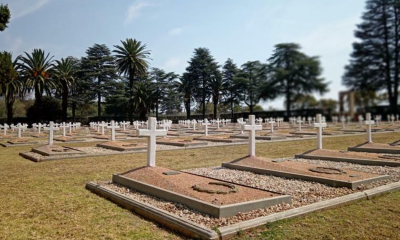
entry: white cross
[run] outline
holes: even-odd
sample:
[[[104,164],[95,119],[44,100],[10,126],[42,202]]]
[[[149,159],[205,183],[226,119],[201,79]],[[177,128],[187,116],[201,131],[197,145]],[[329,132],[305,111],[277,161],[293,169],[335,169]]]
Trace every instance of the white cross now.
[[[119,125],[118,127],[117,124],[116,125],[113,119],[111,122],[111,125],[106,127],[109,129],[111,129],[111,141],[115,141],[115,129],[119,129]]]
[[[366,119],[365,123],[367,126],[367,141],[368,143],[372,143],[372,133],[371,124],[372,126],[375,122],[372,120],[371,119],[371,114],[369,113],[366,114]]]
[[[164,130],[157,130],[156,127],[156,118],[152,117],[150,117],[148,121],[149,123],[149,129],[138,129],[137,131],[137,135],[140,136],[147,136],[148,138],[148,152],[147,161],[148,161],[147,165],[151,167],[155,167],[156,155],[156,137],[159,136],[166,136],[168,131]]]
[[[0,127],[1,128],[3,129],[3,135],[6,136],[7,134],[7,129],[10,127],[6,124],[8,123],[3,123],[5,124]]]
[[[240,119],[237,119],[238,124],[239,122],[239,126],[241,130],[241,134],[243,134],[243,129],[242,125],[244,125],[244,121],[243,118],[239,118]]]
[[[258,130],[262,130],[262,125],[256,125],[255,122],[255,115],[250,115],[249,118],[249,124],[251,125],[243,125],[243,130],[248,131],[249,131],[249,156],[255,157],[255,135],[256,137],[255,131]]]
[[[138,127],[141,126],[141,123],[137,121],[136,121],[132,124],[134,125],[136,130],[140,128]]]
[[[194,118],[194,120],[192,120],[193,128],[193,130],[196,130],[196,126],[197,122]]]
[[[66,128],[69,126],[64,123],[66,122],[63,122],[60,126],[61,129],[62,127],[63,131],[63,137],[66,137]]]
[[[343,116],[341,118],[342,125],[342,129],[345,129],[346,118]]]
[[[123,127],[123,131],[127,130],[126,129],[126,126],[129,126],[130,124],[130,122],[128,122],[124,121],[120,123]]]
[[[55,130],[59,130],[59,128],[54,126],[54,122],[52,120],[49,125],[49,127],[46,127],[43,129],[49,131],[49,141],[48,145],[53,145],[54,132]]]
[[[208,127],[210,124],[208,121],[208,119],[204,119],[204,122],[201,124],[205,126],[205,136],[208,136]]]
[[[322,149],[322,132],[323,128],[327,127],[327,125],[326,123],[322,123],[321,114],[317,114],[316,121],[318,122],[314,123],[314,127],[317,128],[317,149]]]
[[[269,122],[269,123],[271,126],[271,133],[274,133],[274,125],[275,121],[271,118]]]
[[[298,131],[299,131],[303,130],[301,128],[301,123],[303,122],[301,118],[300,117],[297,121],[299,129],[298,127]]]
[[[101,127],[101,135],[104,135],[104,130],[106,126],[107,128],[107,124],[103,121],[102,120],[101,124],[98,125]]]
[[[221,122],[220,118],[219,120],[218,118],[215,122],[217,123],[217,129],[221,128],[219,126],[219,125]]]
[[[18,133],[18,138],[21,138],[21,130],[25,127],[20,124],[22,123],[18,123],[17,125]]]

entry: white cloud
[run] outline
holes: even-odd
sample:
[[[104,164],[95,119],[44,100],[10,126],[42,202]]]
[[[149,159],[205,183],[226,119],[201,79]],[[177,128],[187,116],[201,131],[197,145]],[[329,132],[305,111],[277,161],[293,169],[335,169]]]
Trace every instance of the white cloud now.
[[[173,58],[169,58],[162,66],[162,70],[163,69],[167,71],[173,71],[182,70],[178,68],[181,68],[183,63],[183,62],[180,58],[176,57],[171,57]]]
[[[179,27],[171,29],[168,33],[170,36],[176,36],[182,34],[183,30],[183,28]]]
[[[51,0],[14,0],[9,3],[9,4],[11,15],[11,19],[17,19],[34,12],[38,10],[48,3]]]
[[[134,19],[140,16],[141,14],[142,9],[153,5],[147,2],[140,1],[136,1],[136,2],[130,5],[127,11],[127,16],[124,23],[126,24],[130,22]]]
[[[351,49],[352,43],[356,40],[354,36],[354,32],[356,24],[360,23],[360,18],[357,16],[340,21],[329,24],[325,24],[315,29],[308,35],[302,37],[296,41],[310,54],[322,55],[335,54],[340,51],[347,50]]]

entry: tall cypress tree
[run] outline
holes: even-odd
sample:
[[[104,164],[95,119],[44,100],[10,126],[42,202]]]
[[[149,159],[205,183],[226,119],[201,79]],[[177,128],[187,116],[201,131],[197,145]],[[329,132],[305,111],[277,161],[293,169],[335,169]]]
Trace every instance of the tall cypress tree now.
[[[87,56],[82,58],[81,63],[81,69],[83,77],[92,83],[92,87],[89,91],[93,94],[93,98],[97,98],[98,118],[100,121],[101,117],[102,110],[101,106],[103,97],[104,98],[108,91],[118,78],[116,66],[115,62],[115,58],[111,54],[110,49],[104,44],[95,44],[86,51]]]
[[[353,51],[351,55],[350,63],[346,66],[343,78],[343,84],[355,90],[363,92],[367,92],[371,90],[387,90],[391,113],[395,113],[397,109],[399,81],[400,67],[400,61],[399,57],[400,51],[400,38],[399,34],[400,28],[400,0],[368,0],[366,6],[366,12],[362,15],[363,22],[356,27],[355,36],[360,40],[353,44]]]

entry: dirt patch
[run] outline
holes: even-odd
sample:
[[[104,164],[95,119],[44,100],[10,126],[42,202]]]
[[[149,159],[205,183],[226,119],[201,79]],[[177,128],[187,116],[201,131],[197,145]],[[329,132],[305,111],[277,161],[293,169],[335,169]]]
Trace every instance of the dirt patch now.
[[[279,196],[278,194],[246,187],[235,185],[237,191],[227,194],[223,194],[200,192],[193,189],[194,186],[208,186],[210,182],[222,182],[186,173],[182,173],[175,175],[165,175],[162,173],[170,171],[169,169],[160,167],[144,167],[142,168],[136,169],[123,175],[125,177],[139,181],[161,188],[194,198],[217,205],[224,205],[237,203]]]

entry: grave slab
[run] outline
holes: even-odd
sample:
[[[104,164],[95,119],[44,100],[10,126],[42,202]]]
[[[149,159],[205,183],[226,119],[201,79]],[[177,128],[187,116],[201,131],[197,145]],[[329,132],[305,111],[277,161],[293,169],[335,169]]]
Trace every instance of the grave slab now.
[[[353,147],[349,147],[348,150],[351,151],[360,152],[379,153],[396,154],[400,154],[400,145],[398,145],[398,142],[395,142],[391,144],[373,143],[364,143]]]
[[[123,141],[108,141],[110,142],[106,142],[95,145],[98,147],[114,150],[119,151],[133,151],[138,150],[136,151],[142,150],[146,150],[147,148],[147,144],[143,143],[121,142]]]
[[[44,156],[56,156],[63,155],[67,156],[74,155],[86,154],[86,153],[76,149],[69,147],[60,146],[56,145],[43,145],[45,146],[35,147],[37,148],[32,148],[32,152],[34,152]]]
[[[202,137],[198,137],[194,138],[194,140],[207,141],[214,142],[231,143],[241,143],[248,142],[248,139],[236,139],[228,137],[220,136],[200,136]]]
[[[288,136],[281,134],[262,134],[262,133],[260,134],[255,136],[255,139],[258,140],[280,140],[287,139]],[[235,135],[231,135],[230,138],[247,139],[248,139],[248,134],[239,134]]]
[[[380,175],[346,169],[332,168],[320,167],[315,165],[292,161],[275,161],[270,159],[258,157],[246,157],[234,161],[230,163],[223,163],[222,166],[227,168],[248,171],[260,174],[264,174],[287,178],[297,179],[322,183],[334,187],[346,187],[351,189],[355,189],[361,185],[365,185],[375,181],[389,179],[389,175]]]
[[[180,174],[168,175],[162,174],[165,172],[170,172],[170,169],[159,167],[141,167],[125,173],[113,175],[113,182],[135,190],[144,193],[169,201],[180,203],[200,212],[205,213],[218,218],[233,216],[241,212],[247,212],[256,209],[264,208],[276,205],[282,203],[291,203],[291,197],[289,196],[225,182],[217,180],[182,172]]]
[[[182,147],[186,147],[201,146],[208,145],[208,143],[203,141],[190,140],[180,139],[162,138],[161,139],[157,139],[156,143],[159,144],[169,145]]]
[[[388,166],[399,167],[400,165],[400,156],[398,157],[392,155],[388,155],[375,153],[357,152],[349,151],[342,151],[322,149],[315,149],[295,156],[296,158],[300,158],[314,160],[321,160],[341,162],[347,162],[364,165]]]
[[[85,141],[85,140],[81,138],[79,139],[75,137],[56,137],[58,138],[54,138],[54,140],[62,142],[81,142]]]
[[[29,139],[19,138],[21,139],[15,139],[9,140],[5,143],[1,143],[0,145],[2,145],[4,147],[11,147],[24,146],[38,144],[38,142],[36,141],[32,141]]]

